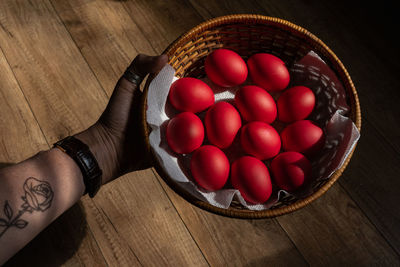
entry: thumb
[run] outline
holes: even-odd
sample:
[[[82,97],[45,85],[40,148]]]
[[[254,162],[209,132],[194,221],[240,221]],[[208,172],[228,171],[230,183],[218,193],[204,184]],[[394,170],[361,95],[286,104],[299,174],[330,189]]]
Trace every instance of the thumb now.
[[[168,60],[168,56],[164,54],[159,56],[150,56],[142,54],[137,55],[131,64],[128,69],[129,69],[138,75],[143,78],[148,74],[151,73],[158,73],[167,62]]]

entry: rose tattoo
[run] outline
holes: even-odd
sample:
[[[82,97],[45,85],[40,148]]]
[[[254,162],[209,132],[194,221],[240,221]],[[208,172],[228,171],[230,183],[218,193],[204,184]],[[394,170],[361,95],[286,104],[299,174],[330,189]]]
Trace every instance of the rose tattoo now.
[[[25,190],[25,195],[21,197],[24,202],[15,217],[12,209],[7,200],[6,201],[3,210],[6,218],[0,218],[0,239],[6,231],[11,227],[16,227],[20,229],[27,227],[28,222],[19,218],[26,212],[32,213],[34,211],[39,211],[43,212],[48,209],[51,205],[53,198],[53,192],[51,187],[48,182],[39,180],[33,177],[29,177],[25,182],[23,186],[24,192]],[[5,228],[1,230],[2,226]]]

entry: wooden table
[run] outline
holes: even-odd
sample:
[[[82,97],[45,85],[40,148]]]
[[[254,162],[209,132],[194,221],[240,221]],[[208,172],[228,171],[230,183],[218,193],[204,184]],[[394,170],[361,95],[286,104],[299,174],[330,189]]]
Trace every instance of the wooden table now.
[[[199,209],[187,203],[170,189],[153,169],[132,173],[104,186],[94,200],[84,196],[81,201],[58,219],[8,262],[8,266],[137,266],[267,266],[283,265],[298,266],[378,265],[387,266],[400,265],[400,108],[399,48],[394,36],[397,31],[393,6],[377,7],[364,2],[338,1],[266,1],[234,0],[230,1],[138,0],[117,1],[103,0],[1,0],[0,8],[0,165],[4,166],[23,160],[41,150],[48,149],[55,141],[84,129],[93,124],[103,110],[121,73],[138,53],[159,54],[178,36],[206,19],[233,13],[255,13],[283,18],[304,27],[322,39],[338,56],[346,66],[358,90],[363,114],[362,137],[352,160],[341,178],[325,195],[307,207],[293,213],[273,219],[257,220],[243,220],[221,217]]]

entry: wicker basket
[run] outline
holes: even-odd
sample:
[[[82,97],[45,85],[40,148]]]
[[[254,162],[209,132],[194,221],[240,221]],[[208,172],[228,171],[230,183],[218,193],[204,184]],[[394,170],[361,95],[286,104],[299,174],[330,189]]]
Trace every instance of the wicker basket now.
[[[361,126],[361,114],[359,102],[356,90],[350,77],[344,66],[333,52],[318,38],[306,30],[285,20],[258,15],[242,14],[244,15],[232,15],[220,17],[202,23],[181,36],[167,48],[165,52],[169,57],[169,63],[176,71],[176,77],[192,76],[200,78],[205,76],[204,63],[206,56],[214,50],[223,47],[236,51],[245,59],[258,52],[266,52],[276,55],[289,65],[303,57],[311,50],[315,51],[336,73],[339,79],[343,84],[347,94],[349,104],[351,109],[349,115],[359,130]],[[240,218],[263,218],[279,216],[296,210],[308,204],[318,198],[332,186],[342,173],[349,162],[355,147],[341,169],[337,170],[325,184],[321,184],[320,188],[311,195],[303,199],[289,201],[278,207],[263,211],[255,211],[249,210],[234,202],[228,209],[219,208],[197,199],[181,188],[164,170],[160,165],[149,144],[149,129],[147,125],[145,115],[147,91],[153,77],[149,77],[144,90],[143,115],[144,113],[143,126],[145,141],[154,161],[154,166],[160,175],[175,192],[194,205],[217,214]]]

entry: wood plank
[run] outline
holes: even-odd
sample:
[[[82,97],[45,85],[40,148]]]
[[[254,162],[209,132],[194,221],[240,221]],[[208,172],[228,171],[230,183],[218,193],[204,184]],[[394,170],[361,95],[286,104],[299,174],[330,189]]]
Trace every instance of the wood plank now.
[[[0,20],[7,32],[2,31],[2,44],[12,66],[24,66],[15,70],[16,75],[49,143],[69,134],[73,134],[87,127],[95,121],[103,110],[108,99],[104,91],[73,40],[56,13],[50,2],[45,0],[32,2],[18,1],[0,5],[1,13]],[[118,220],[110,221],[111,216],[101,211],[106,209],[109,204],[101,201],[102,195],[110,191],[106,185],[95,200],[82,199],[83,205],[88,212],[87,219],[90,230],[99,241],[99,245],[108,265],[118,265],[125,263],[135,265],[140,264],[144,259],[137,259],[131,245],[137,240],[128,240],[129,233],[119,233],[112,226],[117,224]],[[154,257],[151,262],[146,264],[160,260],[164,262],[175,259],[180,259],[182,263],[189,263],[193,262],[206,264],[202,255],[187,230],[179,225],[184,225],[176,212],[171,214],[168,221],[163,222],[163,226],[168,225],[177,229],[171,237],[162,231],[163,227],[157,227],[160,218],[149,221],[138,219],[139,223],[132,231],[145,232],[146,227],[152,226],[156,231],[148,232],[143,241],[153,242],[153,249],[160,258]],[[124,192],[130,196],[129,201],[136,203],[148,198],[148,192],[153,192],[154,196],[148,204],[148,208],[156,210],[163,192],[162,188],[157,184],[142,184],[142,194],[133,195],[126,191]],[[168,245],[172,242],[179,244],[183,240],[185,249],[167,250]],[[132,189],[126,186],[121,180],[113,183],[119,187]],[[120,211],[124,214],[128,214],[131,210],[125,210],[122,205]],[[168,239],[160,239],[159,235],[167,235]],[[103,54],[101,50],[96,53],[100,58]],[[148,169],[151,179],[155,179]],[[134,175],[128,175],[131,179],[135,179]],[[164,240],[157,243],[152,240]],[[166,206],[171,206],[167,199]],[[131,45],[130,50],[134,51]]]
[[[0,160],[1,164],[0,168],[8,166],[21,161],[35,154],[41,150],[45,150],[49,147],[39,126],[27,102],[1,49],[0,50],[0,129],[2,129],[0,133],[1,146],[0,147]],[[75,205],[40,234],[28,245],[8,261],[7,265],[13,266],[36,265],[63,263],[67,265],[86,264],[88,263],[83,256],[86,255],[99,264],[104,261],[94,240],[93,236],[85,235],[85,223],[81,220],[76,219],[82,219],[80,205]],[[48,257],[44,258],[41,254],[36,251],[40,249],[46,251]],[[79,247],[79,243],[86,245]],[[75,231],[78,229],[82,231]]]
[[[0,50],[0,130],[0,138],[1,143],[0,148],[0,162],[2,162],[3,167],[23,160],[33,155],[39,150],[46,149],[48,145],[34,116],[32,113],[28,104],[1,49]]]
[[[53,5],[81,52],[90,67],[109,96],[110,96],[117,81],[136,55],[140,53],[154,54],[154,50],[145,38],[141,31],[131,19],[127,12],[120,2],[114,1],[81,1],[77,0],[73,1],[66,1],[52,0]]]
[[[98,82],[78,50],[48,1],[34,1],[28,2],[20,0],[16,1],[0,1],[0,22],[2,26],[0,33],[0,44],[27,99],[50,145],[68,134],[72,134],[85,128],[95,121],[107,103],[104,91],[98,90],[99,86]]]
[[[120,178],[120,184],[114,182],[108,186],[107,190],[103,190],[100,198],[96,202],[112,224],[115,230],[129,245],[139,260],[142,265],[167,266],[208,266],[207,262],[185,226],[181,220],[177,220],[177,213],[157,181],[153,176],[148,174],[148,171],[140,171]]]
[[[237,266],[242,266],[246,265],[255,266],[308,266],[307,262],[292,243],[290,239],[275,219],[257,220],[247,220],[230,218],[213,214],[191,205],[169,188],[167,184],[160,178],[160,182],[177,209],[211,266],[224,266],[228,265]]]
[[[5,266],[94,266],[107,266],[104,258],[93,236],[88,227],[84,214],[83,206],[80,203],[75,205],[58,218],[13,257],[9,260]]]
[[[396,266],[400,264],[400,260],[395,252],[381,235],[377,231],[359,208],[356,203],[346,196],[346,193],[340,185],[336,184],[331,188],[319,199],[314,203],[294,213],[278,218],[279,222],[292,239],[296,246],[312,266],[338,266],[342,265],[351,266]]]
[[[362,137],[358,146],[356,152],[351,161],[351,167],[347,169],[339,181],[340,183],[367,215],[372,222],[379,230],[397,252],[400,256],[400,211],[397,204],[400,203],[400,197],[398,190],[400,187],[399,177],[400,169],[400,154],[389,144],[383,139],[381,134],[374,128],[368,120],[364,120],[363,125]]]
[[[150,41],[154,49],[158,53],[160,53],[166,49],[169,44],[186,31],[197,25],[202,19],[196,11],[192,7],[189,2],[184,0],[164,1],[131,0],[123,3],[133,21],[138,25],[146,39]]]
[[[135,253],[129,246],[123,237],[118,232],[108,218],[106,214],[104,214],[94,200],[90,199],[88,196],[84,196],[81,201],[86,213],[86,219],[90,228],[90,230],[101,250],[102,255],[106,259],[107,265],[116,266],[141,266],[141,265]],[[89,266],[93,264],[94,259],[88,258]]]
[[[263,10],[261,6],[255,1],[209,1],[203,2],[190,0],[191,4],[194,8],[201,16],[205,20],[220,16],[228,15],[233,14],[258,14],[267,15],[268,10]]]
[[[119,47],[125,47],[129,45],[128,40],[118,35],[117,26],[113,27],[105,26],[112,24],[107,18],[117,14],[123,22],[125,14],[118,5],[96,1],[90,1],[80,5],[76,2],[69,5],[62,1],[52,1],[55,7],[79,47],[89,47],[85,42],[90,43],[90,49],[81,51],[98,77],[100,72],[96,67],[100,64],[91,55],[102,53],[108,58],[120,58],[118,50],[113,49],[114,45],[103,46],[85,39],[84,35],[93,36],[97,33],[97,40],[111,36],[112,42],[117,42]],[[136,20],[137,26],[126,24],[125,32],[134,32],[136,27],[142,30],[135,33],[136,41],[132,42],[137,46],[141,44],[146,53],[159,53],[179,34],[188,29],[189,25],[184,25],[184,21],[189,21],[193,24],[198,23],[192,19],[196,13],[189,9],[184,12],[186,17],[182,18],[174,14],[172,19],[168,17],[177,7],[179,3],[169,2],[168,6],[158,3],[152,2],[153,7],[143,2],[132,3],[124,2],[129,15]],[[223,225],[228,225],[227,230],[219,234],[220,240],[214,240],[213,236],[217,233],[217,229],[221,226],[221,222],[212,217],[206,225],[211,225],[211,231],[206,228],[194,220],[186,220],[192,216],[185,216],[185,223],[193,224],[189,231],[197,231],[196,240],[210,265],[218,265],[227,264],[232,256],[237,254],[236,263],[245,262],[246,257],[251,257],[238,245],[234,250],[231,244],[221,241],[225,238],[232,235],[228,229],[234,229],[241,233],[245,229],[253,229],[252,233],[255,240],[252,244],[259,245],[258,253],[268,247],[263,239],[270,233],[280,241],[280,249],[289,251],[293,257],[285,261],[304,264],[304,261],[280,227],[276,223],[269,226],[267,230],[260,237],[250,224],[242,228],[240,220],[232,224],[225,218]],[[113,209],[111,205],[104,205],[103,209],[109,215],[110,220],[120,228],[132,227],[132,221],[122,217],[120,208]],[[119,187],[112,190],[107,190],[107,194],[113,195],[108,202],[117,205],[125,202],[127,207],[133,204],[125,200],[127,192],[125,188]],[[169,216],[170,210],[157,209],[158,216],[163,216],[166,220],[170,220]],[[149,39],[148,43],[159,45],[158,51],[154,51],[152,47],[146,47],[146,35]],[[141,262],[148,259],[148,254],[140,255],[141,250],[135,250]],[[122,200],[116,203],[114,190],[121,193]],[[143,246],[143,244],[134,244],[138,238],[129,238],[132,247]],[[98,9],[104,5],[108,15],[104,16]],[[117,64],[121,65],[120,69],[123,70],[127,63],[122,60]],[[169,25],[168,28],[160,28],[156,25]],[[128,208],[131,210],[144,211],[137,208]],[[89,21],[98,21],[95,26]],[[190,204],[185,203],[186,207],[192,209]],[[135,232],[127,230],[126,232],[139,235]],[[172,25],[172,21],[178,21],[178,23]],[[260,256],[253,252],[252,256]],[[148,14],[153,11],[151,16],[142,14]],[[156,212],[148,210],[149,214]],[[185,213],[181,208],[180,214]],[[121,218],[116,222],[115,217]],[[283,260],[283,256],[276,258]],[[150,246],[149,250],[155,250]],[[144,213],[142,216],[149,217]],[[166,7],[168,11],[163,12]],[[136,190],[133,186],[131,190]],[[199,240],[203,242],[199,245]],[[174,245],[171,249],[175,249]]]

